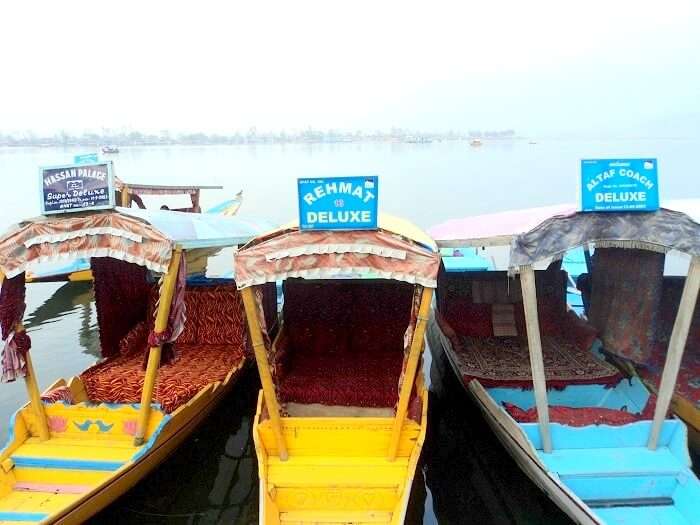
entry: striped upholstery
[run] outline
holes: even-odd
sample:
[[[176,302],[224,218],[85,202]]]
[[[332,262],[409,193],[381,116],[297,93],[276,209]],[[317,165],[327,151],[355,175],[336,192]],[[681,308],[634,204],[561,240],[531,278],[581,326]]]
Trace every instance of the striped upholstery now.
[[[187,321],[183,332],[175,343],[175,362],[160,367],[153,400],[161,405],[168,414],[188,401],[210,383],[224,380],[230,371],[240,369],[246,358],[245,352],[246,340],[245,316],[241,299],[234,284],[227,285],[190,287],[186,291]],[[146,323],[141,322],[120,343],[121,354],[89,368],[81,376],[90,400],[98,402],[125,403],[139,403],[145,374],[143,367],[148,329]],[[153,312],[156,297],[152,297],[148,312]]]

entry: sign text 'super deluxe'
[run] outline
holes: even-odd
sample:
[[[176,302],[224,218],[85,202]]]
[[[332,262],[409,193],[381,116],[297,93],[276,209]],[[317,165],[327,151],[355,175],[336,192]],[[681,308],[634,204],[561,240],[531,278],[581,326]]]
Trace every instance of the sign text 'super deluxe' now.
[[[111,166],[111,162],[101,163],[40,168],[42,195],[42,214],[64,213],[73,211],[105,209],[114,207],[114,192]]]

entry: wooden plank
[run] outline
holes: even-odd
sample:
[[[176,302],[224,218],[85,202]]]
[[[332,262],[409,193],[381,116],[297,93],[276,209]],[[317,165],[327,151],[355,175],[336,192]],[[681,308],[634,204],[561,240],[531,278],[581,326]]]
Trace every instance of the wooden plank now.
[[[141,407],[138,419],[137,428],[134,438],[134,446],[143,446],[145,434],[147,430],[151,404],[161,356],[161,345],[150,348],[141,401]],[[172,300],[175,290],[179,266],[182,254],[178,247],[173,254],[168,270],[161,288],[154,329],[157,334],[166,330]]]
[[[411,394],[413,389],[418,366],[424,346],[424,337],[432,301],[433,290],[430,288],[423,288],[418,314],[408,357],[405,371],[400,389],[398,404],[387,457],[392,461],[396,458],[401,432],[407,412]]]
[[[535,274],[532,266],[521,267],[520,276],[524,306],[531,370],[533,380],[538,420],[544,453],[549,453],[553,450],[549,428],[549,416],[545,375],[542,352],[540,331],[538,318]]]
[[[47,420],[38,386],[30,352],[27,352],[25,356],[26,369],[25,384],[30,400],[30,406],[36,418],[39,437],[42,441],[46,441],[50,437]],[[16,332],[25,331],[20,322],[15,329]]]
[[[265,405],[269,414],[280,458],[284,460],[288,459],[288,454],[284,436],[282,432],[279,404],[267,357],[267,351],[263,338],[257,310],[257,305],[252,287],[244,288],[241,292],[247,319],[251,341],[255,356],[263,392]]]
[[[691,261],[689,270],[683,290],[676,318],[670,339],[656,405],[652,427],[648,443],[648,448],[654,451],[657,447],[663,422],[669,409],[674,392],[689,330],[698,296],[698,291],[700,287],[700,257],[694,256]]]

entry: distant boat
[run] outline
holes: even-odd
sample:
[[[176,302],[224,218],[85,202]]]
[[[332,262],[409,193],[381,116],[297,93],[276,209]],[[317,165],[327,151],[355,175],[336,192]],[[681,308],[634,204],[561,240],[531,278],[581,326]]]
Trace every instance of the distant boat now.
[[[105,145],[106,146],[102,146],[101,150],[103,154],[114,154],[119,153],[119,149],[117,146]]]
[[[431,143],[432,139],[427,137],[421,136],[409,136],[405,138],[404,142],[409,143],[414,143],[418,144]]]
[[[481,140],[477,138],[473,138],[475,139],[471,139],[469,144],[474,147],[478,147],[482,145],[483,144]]]

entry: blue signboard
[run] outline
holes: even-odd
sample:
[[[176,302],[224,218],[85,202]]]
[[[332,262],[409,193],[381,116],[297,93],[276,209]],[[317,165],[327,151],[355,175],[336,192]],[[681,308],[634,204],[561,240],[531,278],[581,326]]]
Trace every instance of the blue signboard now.
[[[360,176],[358,177],[341,177],[298,179],[299,215],[300,230],[364,230],[377,228],[378,214],[378,176]]]
[[[99,162],[98,156],[95,152],[90,154],[74,155],[74,164],[94,164]]]
[[[656,159],[590,159],[581,161],[581,193],[582,211],[653,211],[659,208],[658,176]]]
[[[71,165],[40,168],[41,202],[41,211],[43,215],[62,213],[115,208],[115,198],[114,185],[111,161],[100,163]]]

